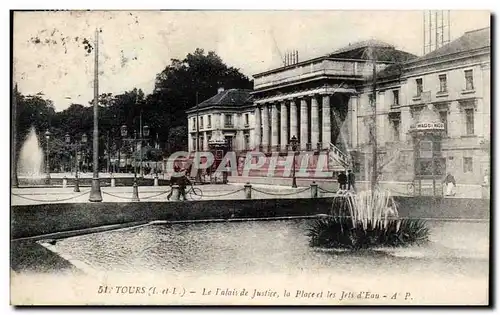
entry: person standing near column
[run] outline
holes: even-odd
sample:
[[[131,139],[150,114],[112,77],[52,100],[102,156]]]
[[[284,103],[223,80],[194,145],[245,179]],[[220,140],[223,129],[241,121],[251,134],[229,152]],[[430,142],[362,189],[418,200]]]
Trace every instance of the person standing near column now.
[[[355,191],[355,176],[352,170],[348,170],[347,180],[348,182],[348,190],[351,190],[351,186],[353,191]]]
[[[449,173],[448,173],[444,180],[444,183],[446,187],[446,196],[453,196],[456,194],[454,190],[456,183],[454,176]]]

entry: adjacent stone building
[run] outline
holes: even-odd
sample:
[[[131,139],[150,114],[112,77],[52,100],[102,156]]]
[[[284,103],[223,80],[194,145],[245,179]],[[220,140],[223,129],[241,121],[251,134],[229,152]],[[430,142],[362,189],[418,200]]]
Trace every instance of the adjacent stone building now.
[[[253,98],[251,95],[251,90],[235,89],[224,90],[224,88],[219,88],[218,93],[212,97],[204,101],[187,111],[188,121],[188,152],[197,151],[197,136],[199,136],[199,146],[198,151],[208,151],[210,139],[220,138],[226,140],[230,150],[239,151],[252,150],[251,146],[253,134],[252,130],[254,125],[253,116],[254,109]],[[199,129],[197,129],[196,122],[198,116],[199,122]]]
[[[441,142],[438,174],[452,173],[459,183],[481,184],[490,167],[490,27],[468,32],[450,43],[421,57],[398,50],[392,45],[376,40],[355,43],[324,56],[302,61],[295,58],[291,64],[254,75],[254,90],[220,90],[218,94],[188,111],[189,151],[196,151],[196,133],[200,136],[200,150],[208,150],[208,141],[212,138],[225,138],[232,150],[238,152],[259,151],[270,155],[275,153],[286,154],[290,149],[290,138],[297,136],[301,154],[316,155],[328,151],[329,170],[355,169],[360,179],[369,179],[372,138],[369,134],[373,103],[376,99],[376,137],[379,156],[379,172],[382,180],[401,181],[413,181],[416,175],[427,172],[428,162],[415,158],[411,126],[416,123],[423,108],[428,107],[438,115],[444,124],[444,136]],[[373,85],[374,63],[376,78],[376,93],[373,97]],[[196,129],[196,116],[200,123],[199,134]]]
[[[455,176],[458,183],[467,184],[480,184],[490,168],[490,83],[490,27],[468,32],[450,43],[428,54],[404,63],[386,68],[378,74],[376,99],[377,103],[377,143],[382,161],[386,160],[386,168],[382,169],[383,177],[388,180],[411,181],[417,174],[426,172],[423,161],[415,161],[413,151],[413,141],[410,131],[411,127],[419,118],[420,111],[429,105],[440,117],[445,129],[441,145],[442,156],[438,171],[443,174],[448,172]],[[357,150],[361,152],[371,152],[365,121],[370,119],[372,111],[370,103],[373,98],[372,86],[367,84],[359,88],[360,106],[358,110],[358,142]],[[360,161],[361,168],[367,163]]]

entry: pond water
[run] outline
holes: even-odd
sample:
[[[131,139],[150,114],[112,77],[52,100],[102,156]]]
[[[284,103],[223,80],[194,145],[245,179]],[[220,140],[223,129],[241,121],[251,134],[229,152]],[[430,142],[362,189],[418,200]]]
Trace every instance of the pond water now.
[[[427,245],[377,251],[349,252],[326,252],[309,247],[307,235],[308,220],[295,220],[230,222],[157,225],[153,225],[74,237],[58,241],[55,250],[62,255],[68,255],[100,271],[127,272],[171,272],[243,275],[260,274],[288,274],[334,272],[359,276],[404,274],[419,277],[425,276],[487,278],[488,274],[489,244],[489,223],[461,222],[428,222],[431,230],[430,241]]]

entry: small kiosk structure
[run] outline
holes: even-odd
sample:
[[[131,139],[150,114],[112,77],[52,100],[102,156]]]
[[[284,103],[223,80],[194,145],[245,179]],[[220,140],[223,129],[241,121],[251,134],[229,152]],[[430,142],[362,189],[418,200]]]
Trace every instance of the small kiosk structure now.
[[[206,170],[210,178],[210,183],[215,184],[226,184],[227,180],[228,172],[224,171],[217,171],[221,162],[222,162],[227,152],[228,148],[228,141],[224,138],[222,134],[215,134],[208,142],[210,150],[214,157],[214,160],[211,166]]]
[[[435,197],[439,197],[443,196],[443,191],[442,180],[446,173],[446,161],[442,154],[442,141],[445,131],[445,127],[438,114],[434,109],[432,104],[426,104],[418,116],[415,123],[410,128],[410,133],[412,138],[414,151],[414,180],[413,184],[414,190],[414,195],[431,195]]]

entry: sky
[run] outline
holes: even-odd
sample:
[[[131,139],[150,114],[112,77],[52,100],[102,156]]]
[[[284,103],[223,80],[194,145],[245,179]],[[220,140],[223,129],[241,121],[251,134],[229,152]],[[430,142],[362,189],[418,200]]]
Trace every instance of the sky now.
[[[93,97],[93,56],[86,53],[81,42],[83,37],[93,40],[96,27],[102,30],[99,36],[99,92],[117,94],[140,87],[146,93],[151,93],[156,75],[170,63],[171,58],[182,59],[197,48],[216,52],[227,65],[236,67],[248,76],[280,66],[280,56],[287,51],[298,50],[300,61],[326,54],[356,41],[374,38],[393,44],[396,48],[418,55],[423,55],[423,11],[319,11],[90,11],[34,12],[16,12],[14,16],[13,41],[14,80],[22,94],[44,93],[44,97],[52,100],[57,111],[63,110],[73,103],[86,105]],[[490,26],[490,15],[489,11],[451,11],[451,40],[456,39],[466,31]]]

